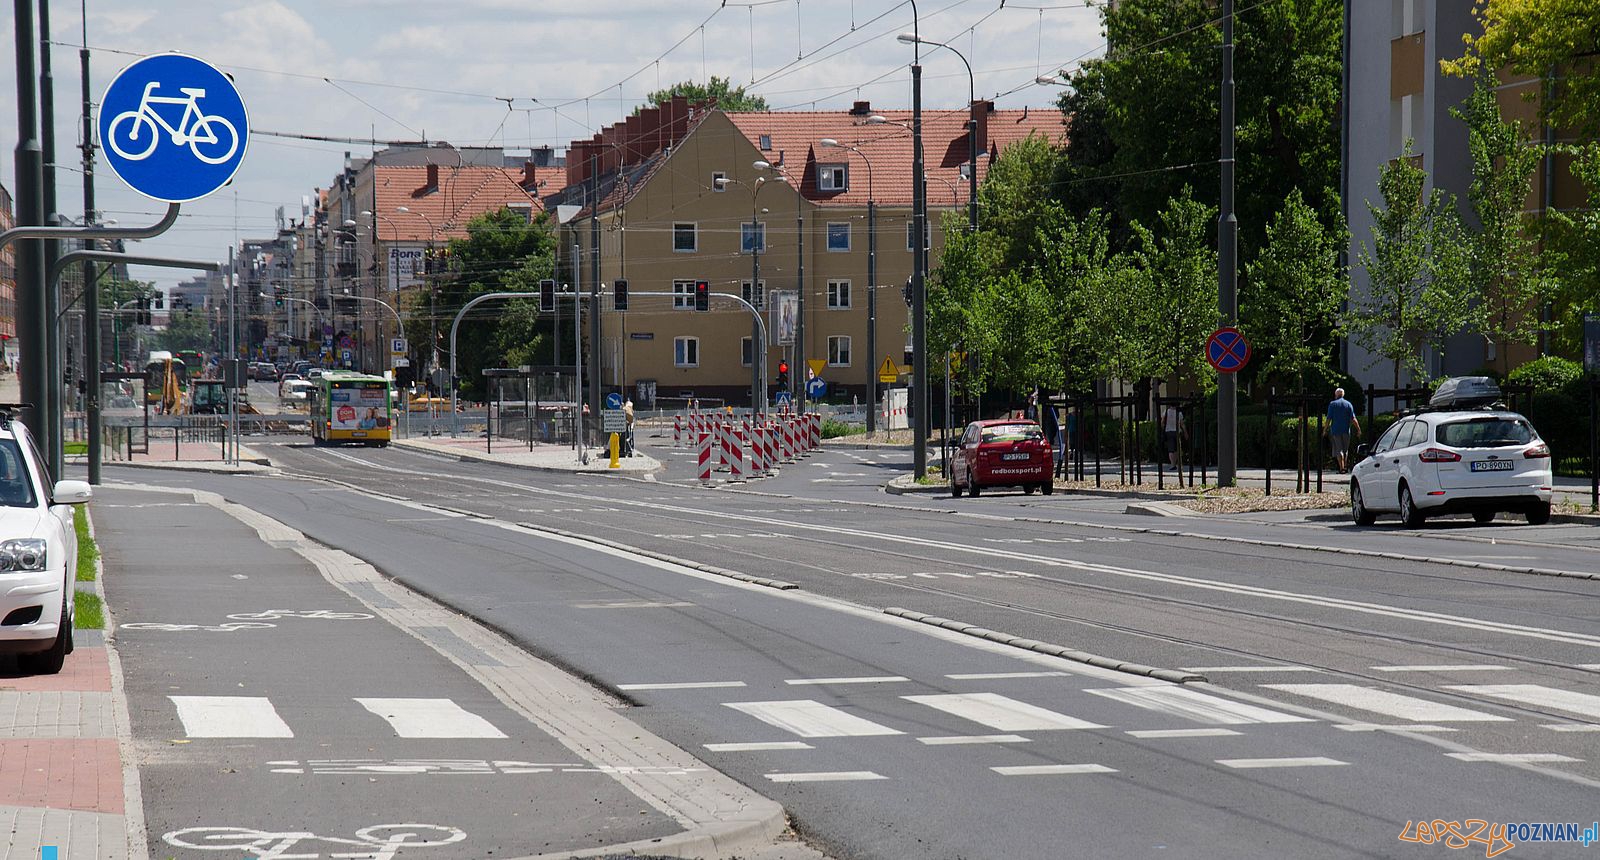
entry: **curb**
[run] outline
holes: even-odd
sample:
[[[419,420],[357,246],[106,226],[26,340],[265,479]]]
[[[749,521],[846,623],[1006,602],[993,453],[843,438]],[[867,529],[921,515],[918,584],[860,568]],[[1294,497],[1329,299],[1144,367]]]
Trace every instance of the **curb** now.
[[[1147,501],[1134,503],[1126,506],[1124,513],[1130,515],[1185,518],[1202,517],[1207,515],[1168,501]]]
[[[885,492],[894,495],[921,494],[935,494],[948,491],[948,485],[925,485],[915,483],[913,479],[908,479],[905,475],[893,479],[884,485]]]
[[[607,469],[595,470],[583,468],[565,468],[507,461],[480,452],[443,449],[435,446],[414,444],[409,440],[393,440],[390,446],[461,462],[477,462],[546,473],[570,475],[614,475],[620,477],[636,477],[665,471],[665,465],[645,455],[655,466],[639,469]]]
[[[129,860],[150,860],[140,774],[138,770],[136,742],[133,733],[120,656],[115,647],[115,621],[110,602],[106,598],[103,585],[105,576],[104,555],[96,538],[92,514],[85,505],[83,512],[91,539],[96,541],[96,578],[93,584],[101,600],[102,626],[102,646],[106,652],[112,697],[111,702],[112,714],[122,766],[122,782],[124,802],[123,820],[127,835],[126,846]]]
[[[1003,644],[1110,670],[1148,677],[1179,684],[1208,681],[1205,676],[1194,673],[1160,668],[1108,658],[1091,653],[991,630],[974,625],[896,607],[887,607],[882,611],[886,614]]]
[[[244,463],[259,468],[239,468],[223,465],[209,466],[199,462],[189,463],[178,461],[151,463],[145,463],[126,461],[106,462],[104,466],[127,467],[159,471],[194,472],[214,474],[254,475],[274,474],[276,470],[267,459],[245,460]]]

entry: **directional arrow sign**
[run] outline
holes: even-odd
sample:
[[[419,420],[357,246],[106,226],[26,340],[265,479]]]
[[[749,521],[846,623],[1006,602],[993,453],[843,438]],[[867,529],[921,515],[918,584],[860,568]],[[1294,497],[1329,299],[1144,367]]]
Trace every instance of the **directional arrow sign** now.
[[[827,383],[820,377],[814,377],[806,383],[806,390],[809,397],[816,398],[820,398],[826,395],[827,387]]]

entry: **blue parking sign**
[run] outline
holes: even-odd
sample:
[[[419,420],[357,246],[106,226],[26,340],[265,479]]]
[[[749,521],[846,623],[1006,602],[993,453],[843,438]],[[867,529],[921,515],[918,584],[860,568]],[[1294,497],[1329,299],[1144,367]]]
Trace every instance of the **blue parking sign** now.
[[[210,63],[186,55],[169,53],[144,57],[120,71],[107,88],[101,102],[99,132],[106,162],[123,181],[141,194],[163,202],[180,203],[203,198],[229,183],[243,160],[250,130],[246,107],[230,79]]]

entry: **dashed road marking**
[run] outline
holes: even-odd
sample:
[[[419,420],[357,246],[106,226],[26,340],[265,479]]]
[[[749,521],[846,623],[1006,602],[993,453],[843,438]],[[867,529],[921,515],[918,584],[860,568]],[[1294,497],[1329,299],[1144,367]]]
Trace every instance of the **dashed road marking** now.
[[[168,696],[174,704],[187,736],[193,738],[294,738],[293,732],[277,713],[269,699],[264,697],[217,696]]]
[[[1319,672],[1323,670],[1307,666],[1280,665],[1269,666],[1251,665],[1249,666],[1223,666],[1181,667],[1182,671],[1206,674],[1237,673],[1267,673],[1290,672]]]
[[[452,738],[502,739],[508,737],[483,718],[464,709],[450,699],[440,698],[358,698],[354,701],[389,723],[399,738]]]
[[[710,743],[703,745],[707,750],[715,752],[771,751],[792,750],[806,750],[815,749],[812,745],[798,741],[781,741],[777,742]]]
[[[1325,757],[1287,757],[1281,758],[1217,759],[1217,763],[1233,769],[1251,769],[1326,766],[1345,766],[1349,763]]]
[[[1116,773],[1115,769],[1099,764],[1058,764],[1052,765],[1011,766],[992,767],[991,770],[1001,775],[1010,776],[1058,775],[1101,773]]]
[[[1100,689],[1089,689],[1087,692],[1168,715],[1216,725],[1310,722],[1309,718],[1278,712],[1248,704],[1205,694],[1175,685]]]
[[[1040,671],[1036,672],[1008,672],[986,673],[952,674],[945,675],[946,678],[954,680],[996,680],[1053,677],[1066,677],[1070,673],[1053,671]]]
[[[851,781],[884,780],[886,777],[871,771],[838,771],[834,772],[776,773],[764,774],[765,778],[778,783],[811,782]]]
[[[1234,736],[1243,734],[1235,730],[1223,728],[1195,728],[1193,729],[1138,730],[1128,730],[1127,734],[1134,737],[1150,739]]]
[[[724,703],[724,705],[747,714],[776,727],[805,738],[900,735],[904,733],[813,700],[790,700]]]
[[[1264,688],[1277,690],[1400,719],[1422,722],[1502,722],[1513,721],[1508,717],[1491,714],[1363,686],[1348,684],[1266,684]]]
[[[787,679],[784,683],[788,685],[835,685],[888,683],[907,682],[911,679],[901,676],[863,676],[861,677],[843,677],[800,679]]]
[[[1475,671],[1498,671],[1511,670],[1508,666],[1489,664],[1456,664],[1452,665],[1409,665],[1375,666],[1370,667],[1373,671],[1384,672],[1452,672]]]
[[[1105,728],[1098,724],[1036,706],[994,693],[973,693],[906,696],[902,698],[1005,732],[1048,730],[1065,730]]]
[[[1600,717],[1600,695],[1589,694],[1538,685],[1453,685],[1444,688],[1468,693],[1499,698],[1521,703],[1567,711],[1593,717]]]
[[[1580,762],[1584,760],[1559,754],[1547,753],[1493,753],[1471,752],[1446,753],[1446,756],[1461,761],[1479,763],[1565,763]]]
[[[945,745],[968,745],[1022,743],[1030,742],[1028,738],[1013,734],[1001,734],[997,735],[943,736],[920,737],[916,739],[921,743],[932,746]]]
[[[741,688],[747,685],[742,681],[709,681],[707,682],[679,682],[621,684],[617,685],[618,690],[633,691],[668,690],[730,688]]]

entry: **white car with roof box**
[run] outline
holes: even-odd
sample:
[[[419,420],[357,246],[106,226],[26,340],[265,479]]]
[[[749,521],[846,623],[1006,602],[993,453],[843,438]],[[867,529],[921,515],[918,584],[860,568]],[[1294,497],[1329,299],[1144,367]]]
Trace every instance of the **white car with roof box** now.
[[[1351,510],[1355,522],[1369,526],[1380,513],[1396,513],[1407,527],[1419,527],[1428,517],[1469,512],[1479,524],[1491,522],[1498,513],[1524,514],[1530,524],[1539,525],[1549,522],[1553,487],[1550,451],[1527,418],[1502,406],[1499,387],[1488,377],[1464,377],[1444,380],[1425,408],[1405,413],[1370,447],[1358,447],[1362,459],[1351,469]]]
[[[0,411],[0,653],[16,654],[19,670],[50,675],[61,671],[66,655],[73,650],[74,594],[76,580],[77,550],[73,506],[89,501],[91,485],[80,481],[50,482],[44,461],[25,426],[7,411]]]

